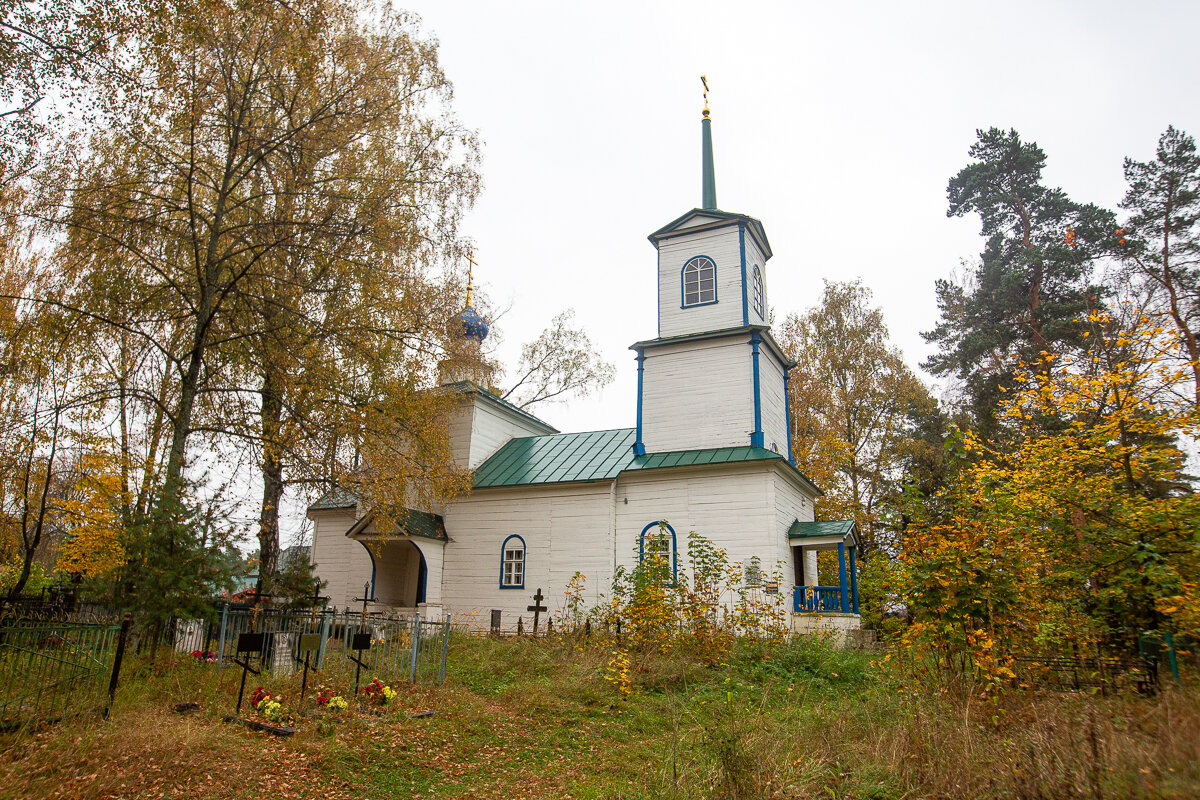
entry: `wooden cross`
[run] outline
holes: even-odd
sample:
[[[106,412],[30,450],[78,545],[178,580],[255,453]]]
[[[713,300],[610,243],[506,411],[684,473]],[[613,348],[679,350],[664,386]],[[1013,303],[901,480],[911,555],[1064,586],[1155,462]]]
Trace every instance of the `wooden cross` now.
[[[328,602],[329,597],[320,595],[321,581],[318,577],[314,583],[313,593],[310,599],[313,601],[313,610],[315,611],[318,605],[324,606]]]
[[[533,633],[536,635],[538,627],[539,617],[540,613],[548,611],[548,608],[542,605],[544,598],[540,586],[533,597],[534,604],[527,607],[527,611],[533,612],[534,616],[533,629]]]

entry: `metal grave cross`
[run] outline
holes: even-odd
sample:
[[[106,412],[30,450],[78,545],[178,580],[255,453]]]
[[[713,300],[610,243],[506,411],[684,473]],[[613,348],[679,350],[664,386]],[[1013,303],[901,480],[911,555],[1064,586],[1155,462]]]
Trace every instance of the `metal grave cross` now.
[[[533,632],[536,636],[539,618],[540,613],[547,612],[548,608],[542,605],[544,598],[540,586],[533,597],[534,604],[527,607],[527,611],[533,612],[534,616],[533,628]]]

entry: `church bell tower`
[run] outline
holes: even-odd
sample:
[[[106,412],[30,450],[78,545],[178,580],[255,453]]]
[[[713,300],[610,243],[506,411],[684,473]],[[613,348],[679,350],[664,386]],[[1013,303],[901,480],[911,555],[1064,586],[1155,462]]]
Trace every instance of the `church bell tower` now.
[[[633,344],[639,366],[638,423],[634,454],[736,447],[766,448],[791,457],[786,398],[786,372],[792,365],[770,335],[765,264],[773,255],[761,221],[746,215],[719,210],[717,206],[711,114],[707,102],[708,82],[702,77],[705,101],[701,121],[701,204],[648,236],[657,251],[657,338]]]

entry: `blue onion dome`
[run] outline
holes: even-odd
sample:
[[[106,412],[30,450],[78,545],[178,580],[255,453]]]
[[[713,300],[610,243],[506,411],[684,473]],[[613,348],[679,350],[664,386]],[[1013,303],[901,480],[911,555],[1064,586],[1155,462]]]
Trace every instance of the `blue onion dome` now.
[[[472,306],[468,305],[456,318],[461,322],[463,331],[463,336],[481,342],[488,336],[489,328],[485,321]]]

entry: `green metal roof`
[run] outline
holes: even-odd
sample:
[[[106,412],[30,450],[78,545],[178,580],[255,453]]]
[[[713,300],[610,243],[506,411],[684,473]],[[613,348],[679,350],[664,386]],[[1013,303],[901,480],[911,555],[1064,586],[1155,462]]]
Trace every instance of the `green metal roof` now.
[[[334,510],[357,507],[357,499],[352,493],[340,488],[334,488],[327,492],[315,502],[308,506],[308,511],[327,510]]]
[[[802,522],[795,520],[788,530],[789,539],[803,539],[827,537],[846,537],[854,531],[856,524],[853,520]]]
[[[632,458],[632,447],[635,437],[635,429],[612,430],[562,434],[512,439],[481,464],[474,473],[473,486],[479,488],[612,479],[627,467]]]
[[[379,531],[377,535],[390,536],[404,535],[445,541],[447,537],[442,517],[428,512],[412,509],[408,509],[404,519],[395,524],[387,532]],[[376,513],[372,512],[365,515],[353,526],[347,531],[346,536],[354,536],[362,533],[375,519]]]
[[[687,466],[777,459],[784,460],[783,456],[765,448],[746,446],[737,447],[684,451],[653,453],[634,457],[628,469],[649,469],[680,466]]]
[[[510,440],[476,469],[473,480],[474,489],[482,488],[615,479],[625,471],[770,460],[786,460],[782,455],[763,448],[746,446],[684,451],[658,452],[634,457],[632,450],[636,432],[633,428],[530,437]]]

